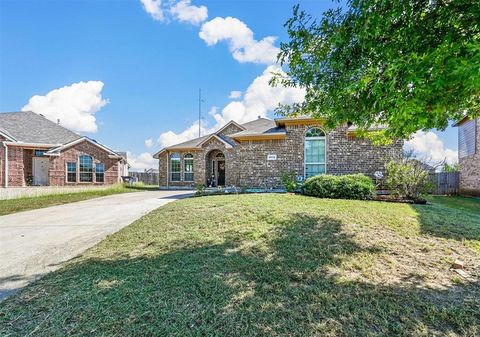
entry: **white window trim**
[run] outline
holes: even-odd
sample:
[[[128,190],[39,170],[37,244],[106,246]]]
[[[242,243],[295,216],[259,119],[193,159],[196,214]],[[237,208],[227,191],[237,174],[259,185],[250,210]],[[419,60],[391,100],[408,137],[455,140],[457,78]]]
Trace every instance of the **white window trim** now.
[[[100,162],[96,162],[98,163],[93,162],[94,170],[94,183],[97,184],[105,184],[105,163],[98,161]],[[99,182],[97,182],[97,176],[96,178],[97,172],[96,168],[97,164],[102,164],[103,166],[103,181]]]
[[[312,128],[307,129],[305,133],[303,145],[304,145],[304,158],[303,162],[304,170],[304,180],[307,179],[307,174],[306,170],[307,168],[307,164],[309,165],[324,165],[325,167],[325,173],[323,174],[327,174],[327,155],[328,151],[327,150],[328,146],[327,141],[327,137],[325,132],[322,128],[321,130],[325,133],[325,136],[317,137],[308,137],[307,138],[306,133],[311,129],[316,127],[312,127]],[[324,140],[325,142],[325,148],[324,152],[325,156],[324,155],[325,161],[323,162],[317,162],[319,163],[309,162],[307,163],[306,144],[307,140]]]
[[[183,155],[183,181],[186,182],[194,182],[195,177],[194,170],[194,158],[193,154],[189,153],[187,153]],[[192,162],[192,172],[187,172],[185,168],[186,167],[185,163],[187,160]],[[187,174],[192,174],[192,180],[189,180],[185,179],[185,175]],[[184,157],[188,154],[192,155],[192,157],[190,158],[186,158]]]
[[[176,183],[184,181],[182,179],[182,159],[180,153],[176,152],[172,153],[171,153],[168,159],[169,160],[168,165],[169,165],[170,173],[169,178],[170,182]],[[173,155],[178,153],[179,157],[174,159],[177,161],[177,159],[180,165],[180,170],[178,171],[172,171],[172,155]],[[180,179],[176,180],[173,180],[173,174],[180,174]]]
[[[95,174],[95,162],[94,157],[88,154],[82,154],[78,156],[77,161],[77,169],[78,167],[77,173],[78,171],[77,178],[77,183],[80,184],[94,184],[96,183]],[[88,156],[92,158],[92,181],[80,181],[80,157],[82,156]],[[83,173],[87,173],[89,172],[85,172]]]
[[[78,181],[78,161],[79,163],[78,158],[75,162],[76,169],[75,172],[75,180],[74,182],[68,181],[68,172],[69,174],[68,167],[68,163],[73,163],[73,161],[66,161],[65,164],[65,173],[66,171],[65,178],[65,182],[68,184],[76,184]]]

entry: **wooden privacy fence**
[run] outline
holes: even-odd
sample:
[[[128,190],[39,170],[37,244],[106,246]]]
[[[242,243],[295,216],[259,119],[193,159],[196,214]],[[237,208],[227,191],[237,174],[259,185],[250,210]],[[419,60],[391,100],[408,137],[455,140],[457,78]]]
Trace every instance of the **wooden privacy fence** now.
[[[438,172],[434,173],[430,173],[429,176],[431,182],[433,186],[432,187],[431,194],[438,195],[443,195],[458,194],[459,190],[459,172]]]
[[[147,185],[158,185],[159,183],[159,174],[157,173],[137,172],[129,172],[129,176],[136,178],[137,181],[143,183]]]

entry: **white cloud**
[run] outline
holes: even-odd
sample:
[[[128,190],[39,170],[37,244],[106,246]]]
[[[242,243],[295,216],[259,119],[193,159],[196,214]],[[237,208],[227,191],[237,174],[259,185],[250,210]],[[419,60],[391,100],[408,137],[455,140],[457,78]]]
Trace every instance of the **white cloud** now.
[[[272,76],[272,73],[284,73],[279,66],[270,66],[265,69],[263,73],[254,80],[247,89],[243,98],[241,101],[233,101],[226,105],[219,114],[215,106],[211,109],[209,114],[213,120],[213,126],[202,124],[202,135],[214,132],[232,119],[239,123],[244,123],[255,119],[259,117],[266,117],[268,113],[274,109],[280,104],[290,104],[303,101],[305,94],[304,89],[280,87],[271,87],[268,83]],[[192,139],[198,137],[198,121],[180,133],[169,131],[161,134],[158,139],[158,144],[162,148]]]
[[[130,170],[135,171],[142,171],[146,169],[153,168],[158,168],[158,160],[154,159],[152,155],[153,154],[151,154],[147,152],[141,153],[140,155],[136,155],[130,152],[127,152],[127,154],[128,162],[131,166]]]
[[[268,66],[261,75],[256,78],[249,86],[245,92],[243,99],[240,101],[233,101],[224,107],[221,114],[213,115],[218,124],[223,124],[231,120],[234,120],[240,123],[244,123],[255,119],[258,117],[265,117],[269,111],[273,110],[280,104],[290,104],[303,101],[305,94],[304,89],[294,88],[290,88],[279,86],[273,87],[268,83],[272,77],[272,73],[278,73],[285,74],[279,66]]]
[[[163,21],[165,18],[162,7],[162,1],[160,0],[140,0],[146,12],[150,14],[155,20],[159,21]]]
[[[451,149],[445,148],[443,141],[433,132],[418,131],[414,135],[411,140],[405,142],[404,148],[408,151],[413,151],[416,157],[422,158],[427,160],[433,163],[438,163],[445,160],[450,164],[458,162],[458,152]]]
[[[208,111],[208,115],[211,116],[215,116],[213,115],[217,114],[218,108],[217,106],[212,106],[210,110]]]
[[[272,36],[268,36],[259,41],[254,39],[252,30],[243,22],[236,18],[230,17],[223,18],[217,17],[202,25],[199,35],[209,46],[214,45],[221,41],[227,41],[230,50],[234,58],[241,63],[249,62],[265,64],[274,64],[279,50],[274,44],[276,37]]]
[[[150,138],[145,140],[145,145],[147,148],[151,148],[153,144],[153,140]]]
[[[157,141],[161,148],[167,147],[176,144],[184,142],[198,137],[199,134],[198,129],[198,121],[183,131],[179,133],[177,133],[170,131],[160,134],[160,135]],[[201,128],[201,134],[204,135],[211,132],[210,129],[206,129],[203,125]]]
[[[242,93],[241,91],[231,91],[229,95],[229,99],[237,99],[241,97]]]
[[[81,132],[96,132],[98,128],[96,122],[95,113],[109,102],[102,98],[101,92],[105,83],[98,81],[93,81],[83,82],[74,83],[74,84],[57,89],[51,91],[44,96],[38,95],[31,97],[27,105],[22,108],[22,111],[31,111],[43,115],[50,120],[55,122],[59,119],[61,125],[74,131]]]
[[[181,0],[170,8],[170,12],[174,18],[181,22],[185,22],[196,25],[203,22],[207,19],[208,15],[208,10],[206,6],[197,6],[191,5],[191,0]]]

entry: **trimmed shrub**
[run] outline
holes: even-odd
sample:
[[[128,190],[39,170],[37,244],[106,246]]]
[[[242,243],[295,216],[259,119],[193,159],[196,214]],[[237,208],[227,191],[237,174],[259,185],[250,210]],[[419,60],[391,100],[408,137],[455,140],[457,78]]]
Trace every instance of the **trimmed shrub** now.
[[[321,175],[309,178],[305,182],[302,186],[302,193],[309,196],[313,196],[323,198],[352,199],[357,199],[364,200],[373,198],[375,190],[375,186],[372,179],[362,174],[353,174],[351,175],[336,176],[334,175]]]

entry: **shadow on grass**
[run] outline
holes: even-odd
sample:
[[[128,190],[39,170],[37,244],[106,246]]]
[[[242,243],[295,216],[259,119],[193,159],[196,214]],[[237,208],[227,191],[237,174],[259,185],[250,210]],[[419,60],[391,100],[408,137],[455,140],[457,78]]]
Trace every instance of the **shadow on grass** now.
[[[437,197],[429,197],[429,204],[425,205],[415,205],[413,206],[418,215],[421,226],[421,230],[426,233],[439,237],[461,241],[464,240],[475,240],[480,241],[480,200],[471,198],[439,196]]]
[[[224,336],[398,336],[446,335],[450,333],[473,336],[479,333],[480,311],[480,289],[478,284],[459,285],[446,290],[429,290],[412,286],[398,287],[368,284],[355,281],[343,281],[330,271],[330,267],[337,266],[348,256],[361,253],[376,254],[381,250],[359,248],[342,229],[342,223],[328,217],[314,217],[301,213],[281,222],[276,230],[254,240],[247,234],[231,233],[222,244],[200,245],[189,246],[178,242],[180,248],[158,255],[133,258],[118,257],[112,260],[81,260],[50,274],[27,288],[17,296],[6,301],[0,311],[0,335],[21,335],[33,332],[39,335],[90,335]],[[165,251],[169,247],[159,247],[158,251]]]

